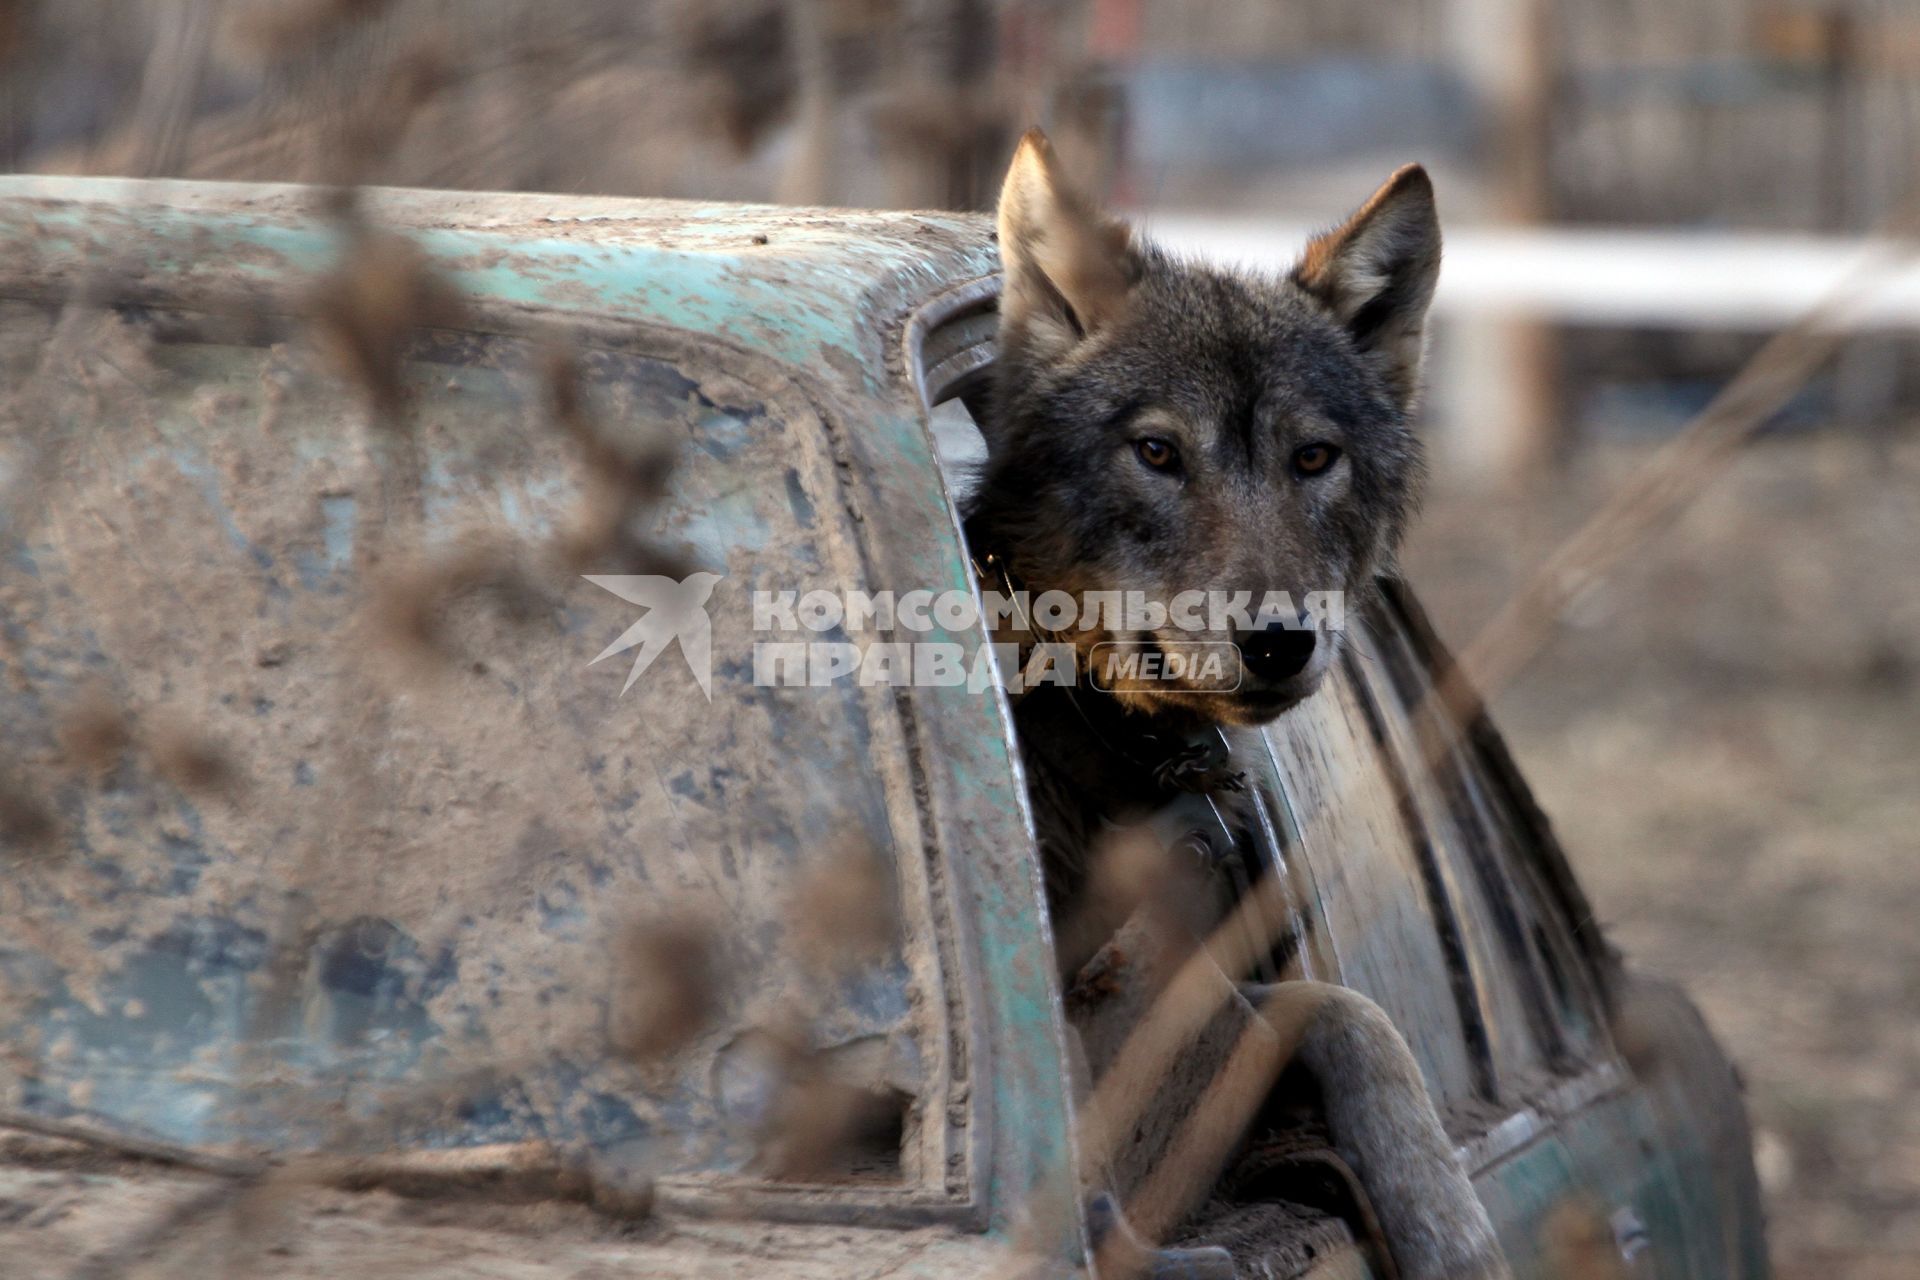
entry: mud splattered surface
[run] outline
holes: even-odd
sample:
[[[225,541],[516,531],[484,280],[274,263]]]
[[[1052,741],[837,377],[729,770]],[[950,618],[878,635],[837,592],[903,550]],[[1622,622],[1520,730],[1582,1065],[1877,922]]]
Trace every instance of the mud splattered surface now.
[[[1920,1118],[1910,1103],[1920,1082],[1920,876],[1920,441],[1796,438],[1763,441],[1603,592],[1581,604],[1575,623],[1494,709],[1610,934],[1636,964],[1682,979],[1745,1074],[1757,1135],[1776,1272],[1784,1280],[1837,1276],[1892,1279],[1920,1274]],[[1647,456],[1619,448],[1584,457],[1561,485],[1530,500],[1498,503],[1437,486],[1408,554],[1409,572],[1446,638],[1458,648],[1528,569]]]
[[[104,1274],[131,1280],[178,1280],[209,1276],[270,1276],[309,1280],[352,1274],[385,1280],[458,1274],[531,1280],[604,1280],[643,1276],[653,1280],[772,1275],[795,1280],[843,1280],[847,1277],[947,1280],[1007,1274],[1008,1258],[975,1239],[936,1229],[863,1231],[837,1226],[784,1226],[654,1218],[636,1225],[612,1220],[582,1205],[482,1197],[423,1199],[272,1184],[239,1194],[206,1179],[111,1160],[60,1144],[9,1139],[0,1149],[0,1239],[10,1276]],[[165,1248],[121,1258],[113,1246],[170,1219],[184,1221],[199,1216]]]
[[[843,967],[817,938],[786,963],[791,905],[855,833],[884,845],[912,799],[864,766],[879,727],[827,699],[747,694],[750,585],[845,572],[837,525],[799,523],[795,504],[831,510],[833,464],[805,403],[660,358],[593,350],[571,364],[570,430],[555,428],[540,346],[445,332],[407,346],[420,317],[377,299],[389,262],[323,318],[372,342],[249,345],[145,316],[0,304],[13,396],[0,449],[13,494],[0,596],[8,737],[0,755],[7,939],[0,939],[0,1105],[136,1129],[184,1144],[327,1148],[532,1139],[620,1149],[644,1176],[751,1172],[790,1076],[889,1100],[892,1115],[857,1177],[898,1190],[964,1173],[948,1156],[941,1001],[925,905],[867,908],[879,925]],[[663,674],[621,701],[626,662],[590,663],[639,613],[580,574],[658,572],[641,553],[655,536],[703,563],[738,570],[712,597],[720,697],[709,703],[679,652],[661,654]],[[685,452],[672,492],[612,483],[624,456],[661,452]],[[787,1056],[749,1080],[722,1070],[749,1031],[778,1032]],[[398,318],[386,331],[357,317],[367,307]],[[868,896],[898,896],[897,884],[868,877]]]

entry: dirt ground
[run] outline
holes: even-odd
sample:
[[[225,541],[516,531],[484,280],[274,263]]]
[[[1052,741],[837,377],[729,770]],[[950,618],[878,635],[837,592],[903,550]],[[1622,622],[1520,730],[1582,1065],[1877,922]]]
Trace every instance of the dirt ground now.
[[[1757,443],[1672,526],[1580,606],[1555,642],[1493,707],[1561,835],[1610,934],[1636,964],[1683,979],[1745,1074],[1770,1212],[1774,1264],[1781,1280],[1920,1276],[1920,1110],[1910,1105],[1920,1077],[1920,603],[1920,432],[1901,433],[1779,436]],[[1651,455],[1647,446],[1610,445],[1584,453],[1561,478],[1522,496],[1493,497],[1442,477],[1408,549],[1407,569],[1448,640],[1461,647],[1531,566]]]

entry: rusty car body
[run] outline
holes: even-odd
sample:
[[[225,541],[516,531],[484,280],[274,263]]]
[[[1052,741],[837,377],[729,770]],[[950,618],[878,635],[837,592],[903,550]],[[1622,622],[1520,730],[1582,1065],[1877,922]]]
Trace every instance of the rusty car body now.
[[[0,352],[8,404],[0,435],[0,842],[0,1251],[10,1275],[53,1275],[105,1257],[251,1259],[262,1274],[429,1274],[460,1261],[521,1275],[965,1276],[1005,1274],[1010,1249],[1062,1272],[1086,1265],[1091,1229],[1075,1148],[1075,1039],[1057,978],[1005,698],[963,685],[773,687],[754,679],[755,593],[799,588],[974,590],[943,453],[991,361],[997,257],[984,219],[547,196],[368,191],[348,213],[308,188],[14,177],[0,181]],[[1417,750],[1413,718],[1447,660],[1406,588],[1389,583],[1336,679],[1267,731],[1249,769],[1262,800],[1268,873],[1286,878],[1295,971],[1365,991],[1403,1028],[1518,1276],[1557,1276],[1582,1248],[1635,1277],[1754,1277],[1766,1273],[1750,1153],[1732,1073],[1683,999],[1623,974],[1511,760],[1483,715],[1448,722],[1440,759]],[[666,442],[678,459],[646,536],[713,574],[711,695],[670,650],[626,687],[628,660],[591,663],[636,616],[564,551],[597,482],[559,411],[592,418],[590,446],[629,461]],[[668,912],[700,922],[686,960],[724,974],[708,1016],[670,1060],[637,1063],[618,1051],[622,929]],[[776,1089],[766,1062],[783,1035],[890,1109],[856,1160],[782,1177],[757,1143]],[[792,901],[818,860],[850,843],[884,851],[891,940],[856,970],[821,972],[795,960]],[[481,1187],[477,1210],[410,1211],[405,1177],[281,1179],[269,1228],[212,1216],[316,1151]],[[1363,1219],[1311,1194],[1307,1177],[1280,1187],[1313,1241],[1296,1268],[1327,1276],[1379,1270]],[[390,368],[328,317],[344,286],[377,300],[355,323],[407,322]],[[645,1195],[635,1213],[596,1216],[549,1153]],[[1198,1230],[1168,1264],[1287,1274]],[[585,408],[556,410],[548,379],[563,359]],[[973,654],[981,634],[935,632]]]

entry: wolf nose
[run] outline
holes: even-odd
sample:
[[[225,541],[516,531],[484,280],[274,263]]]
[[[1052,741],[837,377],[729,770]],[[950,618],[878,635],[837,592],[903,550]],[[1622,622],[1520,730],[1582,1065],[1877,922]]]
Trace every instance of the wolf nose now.
[[[1315,630],[1305,623],[1291,628],[1276,621],[1249,631],[1241,632],[1237,641],[1247,673],[1258,680],[1277,683],[1297,675],[1307,667],[1313,656],[1317,638]]]

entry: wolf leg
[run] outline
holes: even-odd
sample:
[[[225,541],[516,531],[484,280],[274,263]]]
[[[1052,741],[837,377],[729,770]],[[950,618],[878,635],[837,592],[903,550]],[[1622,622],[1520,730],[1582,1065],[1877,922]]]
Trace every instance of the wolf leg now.
[[[1510,1274],[1489,1217],[1457,1159],[1409,1046],[1382,1008],[1356,991],[1328,984],[1297,982],[1248,991],[1269,1024],[1277,1017],[1306,1017],[1299,1058],[1320,1082],[1326,1119],[1338,1154],[1353,1167],[1370,1200],[1402,1280],[1503,1280]]]
[[[1364,996],[1347,988],[1310,981],[1291,981],[1241,990],[1246,1025],[1231,1055],[1181,1124],[1180,1131],[1128,1205],[1132,1223],[1149,1238],[1161,1238],[1192,1213],[1244,1143],[1249,1125],[1288,1062],[1296,1056],[1321,1082],[1326,1116],[1337,1153],[1357,1172],[1401,1280],[1508,1280],[1510,1273],[1488,1216],[1458,1163],[1411,1051],[1384,1011]]]

